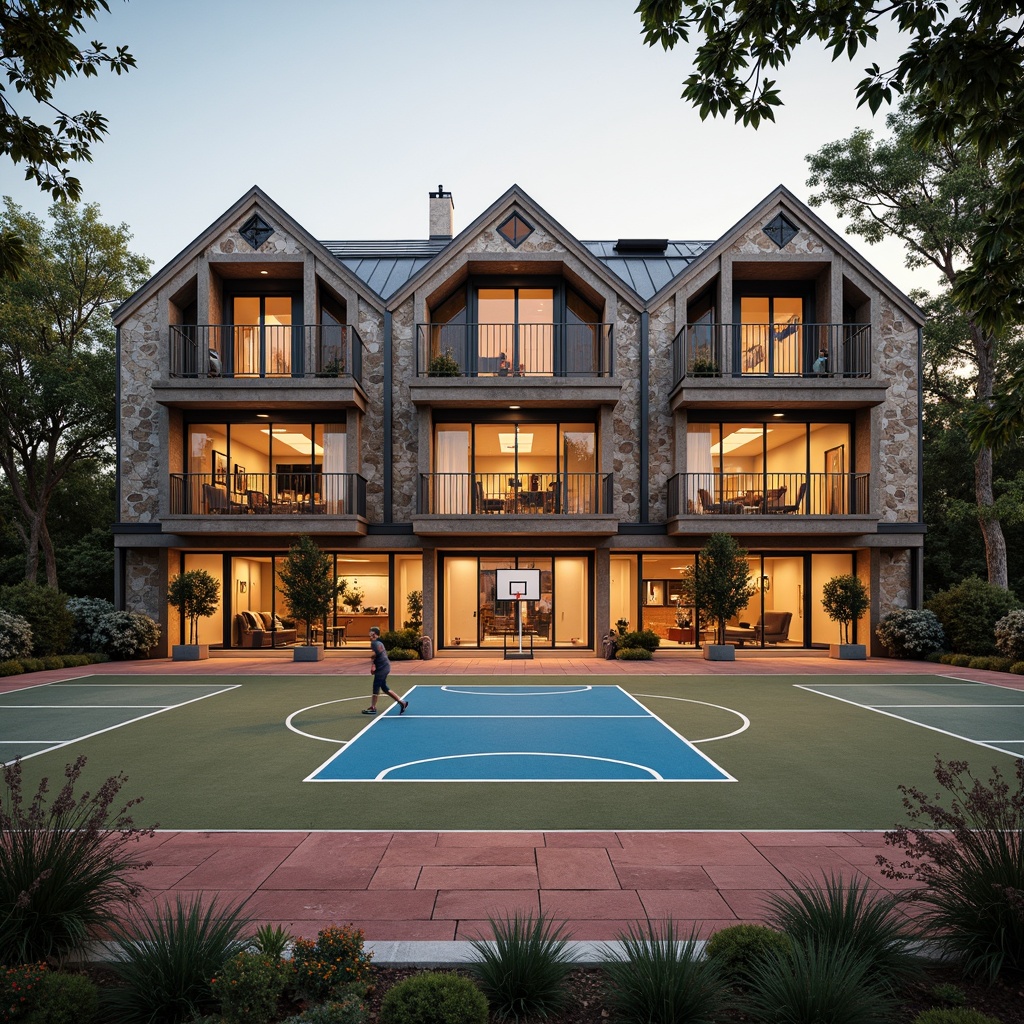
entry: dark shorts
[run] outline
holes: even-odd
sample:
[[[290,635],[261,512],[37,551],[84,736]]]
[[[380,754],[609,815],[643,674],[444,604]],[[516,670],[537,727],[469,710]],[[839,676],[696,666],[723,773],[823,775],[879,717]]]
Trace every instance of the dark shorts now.
[[[385,693],[390,689],[387,682],[388,676],[388,672],[381,675],[375,674],[373,680],[373,694]]]

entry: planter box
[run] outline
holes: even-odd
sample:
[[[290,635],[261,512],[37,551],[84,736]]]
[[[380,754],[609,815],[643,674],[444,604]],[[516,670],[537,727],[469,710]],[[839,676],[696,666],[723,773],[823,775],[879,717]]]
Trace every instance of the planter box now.
[[[723,645],[713,644],[709,644],[702,647],[704,660],[715,661],[735,661],[735,647],[730,644]]]
[[[183,645],[172,645],[172,660],[177,661],[182,661],[205,660],[209,658],[209,644],[187,644]]]
[[[862,644],[831,644],[829,648],[829,657],[833,659],[844,660],[866,660],[866,645]]]
[[[300,645],[293,648],[293,662],[316,662],[324,660],[324,646],[317,644],[312,645]]]

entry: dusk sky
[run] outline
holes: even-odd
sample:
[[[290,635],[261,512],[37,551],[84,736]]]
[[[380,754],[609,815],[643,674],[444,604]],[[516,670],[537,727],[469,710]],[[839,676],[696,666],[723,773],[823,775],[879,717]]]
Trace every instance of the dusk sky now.
[[[106,221],[129,224],[136,249],[161,268],[253,185],[257,185],[320,239],[425,238],[429,191],[440,185],[453,193],[457,232],[515,182],[573,234],[584,240],[629,237],[708,239],[720,236],[781,182],[806,202],[807,154],[863,125],[885,133],[884,115],[857,108],[854,87],[869,62],[890,60],[898,44],[834,64],[816,43],[777,76],[785,106],[757,131],[720,120],[703,122],[680,95],[692,50],[647,48],[631,0],[433,0],[294,0],[289,5],[262,0],[110,0],[111,12],[88,26],[88,37],[130,47],[138,69],[119,77],[108,73],[59,86],[54,101],[66,111],[96,108],[109,118],[109,136],[76,172]],[[898,288],[935,287],[935,274],[906,271],[898,242],[873,247],[851,240]],[[0,191],[43,216],[50,202],[7,161],[0,168]],[[840,233],[845,227],[827,207],[817,212]]]

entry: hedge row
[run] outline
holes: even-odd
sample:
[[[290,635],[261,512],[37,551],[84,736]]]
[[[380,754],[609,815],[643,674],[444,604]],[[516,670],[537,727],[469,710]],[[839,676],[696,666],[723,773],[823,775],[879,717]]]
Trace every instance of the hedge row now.
[[[41,658],[25,658],[0,661],[0,677],[45,670],[88,666],[88,665],[106,662],[110,660],[109,655],[95,654],[86,654],[51,655]]]

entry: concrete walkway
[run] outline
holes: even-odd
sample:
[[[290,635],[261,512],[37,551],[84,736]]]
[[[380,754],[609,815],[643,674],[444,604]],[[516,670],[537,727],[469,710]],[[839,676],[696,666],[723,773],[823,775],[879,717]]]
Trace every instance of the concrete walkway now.
[[[883,832],[616,832],[164,832],[143,842],[145,857],[153,862],[143,879],[153,901],[195,894],[240,902],[256,923],[280,924],[296,936],[311,937],[330,924],[355,924],[378,946],[378,962],[446,962],[460,958],[454,947],[420,946],[489,935],[487,918],[532,911],[565,922],[576,940],[611,940],[635,922],[672,916],[684,935],[694,926],[701,938],[726,925],[764,919],[764,894],[785,888],[786,880],[814,879],[830,872],[863,877],[888,890],[902,885],[884,879],[874,858],[885,851]],[[508,662],[493,658],[448,658],[394,664],[395,687],[404,675],[620,676],[712,674],[861,675],[931,674],[1024,689],[1024,677],[906,661],[838,662],[812,651],[793,656],[741,653],[736,663],[708,663],[689,652],[666,651],[648,663],[620,663],[591,657]],[[87,674],[226,675],[363,674],[368,652],[298,666],[282,655],[215,658],[198,664],[161,660],[97,665]],[[0,679],[0,691],[86,674],[80,668]]]

